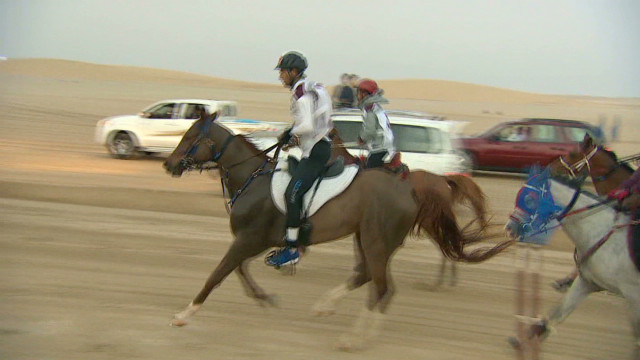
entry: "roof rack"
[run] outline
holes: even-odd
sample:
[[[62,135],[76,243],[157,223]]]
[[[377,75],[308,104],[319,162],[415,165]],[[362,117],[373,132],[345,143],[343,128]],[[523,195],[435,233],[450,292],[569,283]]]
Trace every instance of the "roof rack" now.
[[[550,121],[563,123],[572,124],[584,124],[584,122],[577,120],[560,119],[550,118],[523,118],[518,120],[519,121],[523,121],[536,122],[540,121],[541,122],[546,121]]]

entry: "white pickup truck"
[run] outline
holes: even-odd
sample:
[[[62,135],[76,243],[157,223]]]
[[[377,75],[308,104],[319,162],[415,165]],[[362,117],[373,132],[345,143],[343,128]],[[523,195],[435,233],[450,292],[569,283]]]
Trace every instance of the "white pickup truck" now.
[[[172,99],[157,102],[149,106],[136,115],[128,115],[108,117],[99,121],[96,126],[95,137],[96,142],[105,146],[111,155],[117,158],[126,159],[138,154],[150,154],[172,152],[178,144],[186,132],[199,117],[200,112],[203,107],[210,114],[218,112],[220,121],[236,133],[259,133],[258,137],[273,139],[281,132],[286,124],[237,119],[237,104],[233,101],[229,101],[194,99]]]

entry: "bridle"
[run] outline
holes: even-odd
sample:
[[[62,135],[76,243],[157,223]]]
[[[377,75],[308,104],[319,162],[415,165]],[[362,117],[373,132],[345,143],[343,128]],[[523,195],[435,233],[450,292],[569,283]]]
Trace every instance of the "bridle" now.
[[[193,170],[197,168],[205,169],[202,164],[212,161],[217,163],[224,154],[230,144],[239,135],[232,134],[228,136],[223,142],[218,151],[215,143],[208,135],[212,124],[215,119],[208,119],[201,128],[201,130],[196,139],[190,146],[185,155],[180,161],[181,166],[187,171]],[[201,164],[196,164],[193,157],[198,148],[202,144],[209,146],[212,155],[210,159],[201,162]],[[266,154],[281,144],[277,143],[262,151],[231,165],[224,167],[227,171],[234,167],[243,163],[255,157]]]
[[[229,200],[225,202],[225,207],[228,213],[238,197],[245,191],[255,178],[262,175],[268,175],[280,169],[264,169],[268,163],[277,161],[279,152],[282,144],[278,141],[277,143],[258,153],[248,157],[240,161],[227,166],[217,165],[211,168],[220,168],[221,172],[221,182],[223,197],[226,201],[229,195]],[[232,141],[238,137],[238,135],[230,134],[223,142],[218,151],[215,143],[208,135],[213,119],[205,123],[200,132],[196,140],[191,144],[189,149],[180,161],[186,172],[198,168],[201,170],[210,169],[209,167],[205,167],[204,164],[211,161],[218,163]],[[254,158],[268,153],[277,147],[276,153],[273,158],[268,158],[256,169],[252,173],[241,187],[233,195],[229,191],[229,178],[231,169]],[[197,164],[193,157],[198,148],[202,144],[209,146],[212,155],[210,159]]]
[[[590,162],[591,158],[596,154],[600,147],[596,146],[587,155],[583,154],[583,158],[571,165],[566,162],[562,156],[559,157],[559,161],[563,166],[570,174],[571,179],[577,178],[577,173],[579,172],[586,166],[589,172],[591,171],[591,167]]]
[[[584,155],[582,159],[575,163],[570,165],[564,160],[562,156],[558,158],[560,162],[567,171],[568,169],[571,178],[576,178],[578,173],[586,166],[591,177],[593,182],[601,182],[605,181],[618,169],[628,162],[638,159],[638,155],[631,156],[624,160],[619,160],[615,162],[616,164],[607,170],[605,174],[597,176],[591,173],[592,170],[590,162],[592,158],[601,148],[600,146],[595,146],[588,154]]]

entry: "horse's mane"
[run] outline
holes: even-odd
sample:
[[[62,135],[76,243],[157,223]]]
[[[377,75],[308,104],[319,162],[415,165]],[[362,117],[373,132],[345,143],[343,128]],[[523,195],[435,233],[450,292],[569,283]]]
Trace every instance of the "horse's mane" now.
[[[258,148],[252,137],[250,135],[246,135],[238,134],[240,135],[236,135],[239,141],[240,141],[246,144],[247,146],[251,151],[253,155],[256,155],[262,153],[262,150],[258,149]],[[266,154],[262,154],[263,158],[266,158],[267,156]]]
[[[633,169],[628,163],[624,162],[619,162],[616,153],[601,146],[600,150],[616,163],[618,163],[621,168],[623,168],[629,172],[632,173],[635,171]]]

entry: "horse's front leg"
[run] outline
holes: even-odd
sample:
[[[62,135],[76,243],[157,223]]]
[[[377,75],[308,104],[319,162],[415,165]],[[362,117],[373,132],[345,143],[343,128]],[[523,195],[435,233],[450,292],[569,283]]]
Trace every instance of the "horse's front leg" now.
[[[552,328],[558,324],[562,323],[587,296],[592,293],[601,289],[591,283],[586,281],[582,276],[578,275],[569,290],[563,297],[560,304],[553,309],[549,315],[548,322],[544,320],[541,324],[536,324],[531,327],[530,336],[537,336],[542,340],[548,336]]]
[[[213,290],[217,286],[235,269],[239,267],[245,260],[254,256],[266,250],[268,244],[257,241],[252,241],[246,237],[242,238],[238,237],[232,244],[230,248],[216,268],[210,275],[202,289],[187,307],[182,311],[174,315],[171,325],[176,326],[183,326],[187,324],[187,320],[198,311],[205,300]]]

